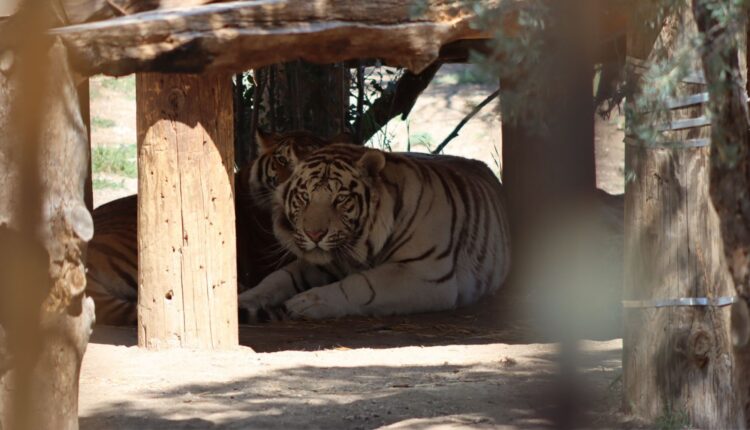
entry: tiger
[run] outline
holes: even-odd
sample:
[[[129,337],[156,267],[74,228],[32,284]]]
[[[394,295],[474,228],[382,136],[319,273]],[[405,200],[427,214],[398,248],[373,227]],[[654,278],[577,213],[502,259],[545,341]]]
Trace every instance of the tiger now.
[[[242,179],[247,185],[253,201],[257,202],[262,207],[270,211],[273,192],[279,184],[283,183],[291,174],[295,166],[311,152],[329,144],[338,143],[352,143],[352,138],[350,134],[343,132],[329,139],[322,138],[306,131],[293,131],[281,133],[271,133],[259,128],[256,132],[255,139],[257,146],[258,156]]]
[[[244,291],[257,284],[268,274],[291,261],[293,256],[280,247],[273,234],[271,218],[271,197],[277,186],[287,180],[295,166],[309,154],[315,150],[336,142],[352,142],[351,135],[345,132],[340,133],[330,138],[322,138],[308,131],[268,132],[258,128],[255,139],[258,155],[252,163],[239,171],[236,204],[236,219],[239,291]]]
[[[137,325],[137,293],[138,289],[137,254],[137,195],[131,195],[99,206],[92,212],[95,234],[88,244],[86,257],[87,261],[87,276],[86,294],[94,299],[96,320],[97,324],[112,325]]]
[[[259,285],[239,295],[240,307],[253,318],[261,318],[269,309],[280,308],[291,318],[306,319],[336,318],[351,315],[382,316],[446,310],[473,303],[496,290],[505,282],[510,266],[510,238],[503,186],[491,170],[482,162],[453,156],[387,152],[350,144],[333,144],[315,151],[298,164],[288,180],[279,186],[274,194],[273,213],[274,232],[281,243],[299,258],[265,277]]]
[[[236,212],[238,291],[242,292],[257,284],[267,275],[292,260],[292,255],[280,254],[280,247],[273,234],[272,229],[270,200],[266,196],[271,194],[277,185],[284,181],[298,161],[313,150],[335,141],[350,141],[350,136],[343,134],[327,139],[320,138],[309,132],[302,131],[271,133],[260,130],[256,136],[259,156],[249,165],[245,166],[236,174],[235,207]],[[95,234],[89,244],[87,254],[87,294],[93,298],[96,306],[96,319],[98,324],[131,326],[137,323],[138,260],[137,239],[137,195],[132,195],[101,205],[93,211]]]

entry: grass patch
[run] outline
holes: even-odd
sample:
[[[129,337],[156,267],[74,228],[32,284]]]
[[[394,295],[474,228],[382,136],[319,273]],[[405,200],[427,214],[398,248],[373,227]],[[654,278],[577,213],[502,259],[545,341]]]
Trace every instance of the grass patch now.
[[[129,75],[124,77],[118,78],[105,77],[95,78],[95,79],[91,86],[91,92],[92,98],[97,97],[101,95],[99,88],[101,88],[119,93],[130,100],[135,100],[135,75]]]
[[[94,128],[111,128],[116,126],[116,122],[113,120],[107,118],[95,117],[97,116],[93,117],[91,121]]]
[[[93,178],[92,185],[94,190],[111,189],[121,189],[125,188],[124,180],[116,181],[104,178]]]
[[[130,145],[122,145],[115,147],[94,147],[92,153],[92,169],[94,173],[106,173],[124,176],[134,179],[137,175],[136,154],[136,145],[132,144]]]
[[[102,78],[102,87],[116,91],[117,91],[135,95],[135,75],[132,74],[127,76],[119,78]]]
[[[408,140],[408,145],[407,152],[411,152],[412,148],[422,147],[430,151],[435,144],[435,140],[431,134],[427,132],[418,132],[409,135]]]

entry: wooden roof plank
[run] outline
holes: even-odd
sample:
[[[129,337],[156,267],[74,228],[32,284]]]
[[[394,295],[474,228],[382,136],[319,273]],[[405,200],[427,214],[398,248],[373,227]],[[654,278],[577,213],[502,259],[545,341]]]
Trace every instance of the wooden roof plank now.
[[[437,58],[442,45],[456,40],[482,38],[488,36],[469,26],[473,16],[454,1],[433,1],[423,14],[413,14],[408,2],[392,0],[381,2],[353,1],[245,0],[166,10],[154,10],[102,21],[69,26],[51,30],[52,34],[60,37],[68,47],[78,71],[87,75],[97,74],[122,75],[138,71],[177,72],[201,72],[208,69],[227,69],[235,71],[297,59],[321,63],[335,62],[358,58],[382,58],[386,63],[406,67],[418,73]]]

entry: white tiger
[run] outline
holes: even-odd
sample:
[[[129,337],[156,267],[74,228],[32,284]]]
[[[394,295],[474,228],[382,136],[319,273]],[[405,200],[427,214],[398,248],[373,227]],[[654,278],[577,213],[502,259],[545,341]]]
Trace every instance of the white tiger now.
[[[509,233],[502,186],[490,169],[481,162],[452,156],[389,153],[348,144],[334,144],[315,151],[296,167],[290,178],[274,194],[274,232],[282,244],[297,255],[298,259],[268,276],[255,287],[240,296],[240,306],[253,315],[266,308],[283,305],[291,317],[315,319],[357,315],[385,315],[444,310],[471,303],[501,286],[506,278],[510,263]]]

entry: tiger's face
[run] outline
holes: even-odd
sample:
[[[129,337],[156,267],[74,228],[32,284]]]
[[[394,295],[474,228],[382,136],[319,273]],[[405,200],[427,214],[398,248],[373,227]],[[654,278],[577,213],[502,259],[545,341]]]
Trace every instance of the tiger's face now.
[[[269,133],[259,130],[256,134],[256,141],[258,145],[258,156],[252,165],[249,180],[249,189],[253,199],[265,207],[270,207],[272,194],[277,187],[288,179],[297,164],[313,151],[333,142],[349,142],[352,138],[348,135],[342,134],[330,139],[322,139],[309,132],[303,131],[296,131],[281,133]]]
[[[362,246],[373,221],[380,193],[378,187],[378,175],[385,165],[385,157],[382,152],[351,145],[335,145],[314,153],[299,165],[287,183],[279,190],[277,203],[275,229],[281,241],[297,255],[315,264],[327,264],[334,260],[343,258],[361,263],[365,262],[367,255]]]

